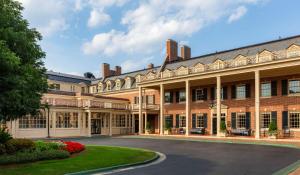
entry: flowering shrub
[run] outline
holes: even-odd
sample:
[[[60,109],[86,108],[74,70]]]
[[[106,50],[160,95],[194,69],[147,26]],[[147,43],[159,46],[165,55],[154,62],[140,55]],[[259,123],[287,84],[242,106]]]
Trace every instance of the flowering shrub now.
[[[71,153],[77,153],[83,151],[85,148],[86,147],[82,144],[77,142],[65,141],[67,142],[62,142],[65,144],[66,144],[65,150],[66,149],[69,153],[73,154]]]

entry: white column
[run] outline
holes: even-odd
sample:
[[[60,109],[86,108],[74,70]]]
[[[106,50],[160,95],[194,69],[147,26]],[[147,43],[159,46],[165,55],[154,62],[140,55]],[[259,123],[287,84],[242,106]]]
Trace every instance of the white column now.
[[[143,125],[142,127],[143,122],[142,121],[143,117],[142,110],[142,87],[139,87],[139,134],[142,134],[143,130]]]
[[[189,134],[190,122],[190,84],[189,80],[186,80],[186,92],[185,90],[186,94],[186,136],[190,135]]]
[[[146,134],[147,126],[147,112],[145,112],[144,117],[145,121],[144,124],[144,128]]]
[[[52,114],[52,132],[51,136],[54,136],[55,138],[56,134],[56,111],[53,111]]]
[[[80,136],[81,134],[83,129],[82,124],[82,120],[81,119],[82,117],[81,112],[78,112],[78,127],[80,131]]]
[[[88,137],[91,137],[91,113],[92,112],[88,111],[88,135],[87,133]]]
[[[217,86],[216,90],[217,96],[216,94],[217,98],[217,136],[220,136],[220,132],[221,116],[221,78],[219,75],[217,78]]]
[[[110,113],[109,120],[109,136],[112,136],[112,119],[113,115],[111,111]]]
[[[159,128],[160,134],[161,135],[163,135],[164,131],[164,104],[165,98],[164,100],[165,96],[164,89],[164,85],[162,84],[160,84],[160,116],[159,120],[160,119],[159,123],[160,129]]]
[[[260,74],[259,70],[256,70],[255,73],[255,130],[256,130],[255,134],[255,138],[258,139],[260,138]]]

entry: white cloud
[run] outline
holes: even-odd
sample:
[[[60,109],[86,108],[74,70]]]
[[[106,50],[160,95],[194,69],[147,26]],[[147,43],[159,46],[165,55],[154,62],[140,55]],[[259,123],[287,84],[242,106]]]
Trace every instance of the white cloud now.
[[[67,1],[47,0],[48,1],[34,0],[17,0],[22,3],[24,8],[25,8],[23,12],[24,17],[29,20],[30,26],[33,27],[37,28],[37,30],[41,32],[43,36],[50,36],[55,33],[61,31],[65,30],[68,26],[66,22],[65,15],[66,14],[68,9]]]
[[[146,64],[147,65],[153,58],[154,57],[147,57],[143,59],[137,59],[139,60],[133,59],[128,59],[121,64],[122,70],[122,72],[127,72],[132,70],[136,70],[142,68],[144,65],[144,69]]]
[[[249,4],[256,4],[261,0],[225,0],[227,1],[219,0],[191,0],[187,1],[177,0],[167,0],[163,1],[157,0],[149,0],[147,1],[142,1],[137,8],[126,12],[121,21],[121,23],[128,29],[125,31],[117,31],[114,29],[105,33],[98,33],[89,41],[83,44],[83,52],[86,54],[101,54],[109,56],[119,53],[151,53],[158,50],[162,41],[172,37],[181,38],[189,36],[198,31],[202,28],[224,17],[230,16],[234,10],[241,6],[245,6]]]
[[[247,13],[247,8],[245,6],[241,6],[237,8],[236,8],[234,12],[230,15],[228,19],[228,23],[231,23],[235,21],[240,19],[242,17]]]
[[[91,27],[95,27],[100,26],[105,24],[111,20],[111,17],[107,14],[105,13],[101,10],[94,9],[90,12],[90,16],[88,22],[88,26]]]

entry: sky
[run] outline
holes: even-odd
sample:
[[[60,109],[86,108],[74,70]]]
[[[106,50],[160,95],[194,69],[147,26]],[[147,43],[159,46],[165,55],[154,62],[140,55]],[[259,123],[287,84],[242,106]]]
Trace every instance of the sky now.
[[[43,40],[39,43],[46,54],[45,65],[48,70],[78,75],[83,75],[84,72],[91,72],[98,78],[101,74],[101,63],[109,63],[113,69],[117,65],[122,66],[122,73],[146,68],[148,64],[152,63],[156,66],[162,64],[165,57],[165,43],[167,39],[174,39],[181,45],[185,44],[191,47],[192,57],[243,46],[300,34],[300,0],[294,0],[168,0],[51,0],[19,0],[24,8],[23,15],[29,22],[31,28],[35,28],[43,35]]]

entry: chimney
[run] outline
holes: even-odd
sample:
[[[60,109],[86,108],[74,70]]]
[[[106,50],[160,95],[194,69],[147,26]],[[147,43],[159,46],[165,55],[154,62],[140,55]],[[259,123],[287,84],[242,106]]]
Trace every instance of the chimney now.
[[[168,59],[169,62],[171,62],[175,60],[177,60],[178,54],[178,45],[176,41],[169,39],[168,39],[166,43],[166,47]]]
[[[150,69],[151,69],[155,66],[153,65],[155,64],[152,63],[148,64],[147,68]]]
[[[122,71],[121,72],[121,67],[119,66],[115,66],[115,75],[121,75]]]
[[[105,78],[110,76],[111,74],[110,69],[110,65],[106,63],[103,63],[102,66],[102,77]]]
[[[183,60],[186,60],[191,58],[191,48],[185,45],[181,46],[180,50],[181,48],[181,56]]]

